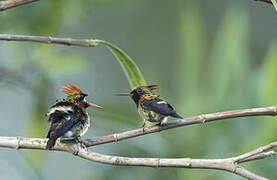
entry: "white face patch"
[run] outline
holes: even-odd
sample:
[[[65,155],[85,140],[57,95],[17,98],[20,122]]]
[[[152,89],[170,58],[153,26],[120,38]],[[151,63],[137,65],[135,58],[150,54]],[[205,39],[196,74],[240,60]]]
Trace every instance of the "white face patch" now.
[[[73,111],[72,107],[70,106],[59,106],[51,108],[47,114],[47,116],[48,116],[56,111],[56,110],[66,112]]]

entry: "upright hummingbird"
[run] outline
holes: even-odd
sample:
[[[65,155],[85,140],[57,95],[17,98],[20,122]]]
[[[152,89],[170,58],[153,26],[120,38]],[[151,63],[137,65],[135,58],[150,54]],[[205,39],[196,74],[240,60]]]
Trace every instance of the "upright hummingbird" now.
[[[129,93],[116,94],[119,96],[130,96],[133,100],[137,106],[138,112],[143,119],[144,119],[142,127],[144,129],[146,122],[147,121],[152,122],[156,122],[160,125],[162,125],[167,122],[167,120],[169,116],[177,118],[182,118],[174,109],[170,104],[163,100],[157,95],[153,94],[153,90],[157,89],[159,87],[156,85],[152,85],[148,86],[139,86],[135,88]]]
[[[50,107],[48,113],[46,114],[50,123],[50,128],[47,135],[48,140],[46,148],[48,150],[54,146],[56,141],[59,137],[74,138],[79,138],[86,133],[90,125],[90,119],[88,114],[85,110],[89,107],[93,107],[102,108],[102,107],[95,104],[90,103],[86,101],[87,94],[83,93],[81,89],[73,83],[70,83],[62,87],[62,92],[68,95],[66,99],[60,100]]]

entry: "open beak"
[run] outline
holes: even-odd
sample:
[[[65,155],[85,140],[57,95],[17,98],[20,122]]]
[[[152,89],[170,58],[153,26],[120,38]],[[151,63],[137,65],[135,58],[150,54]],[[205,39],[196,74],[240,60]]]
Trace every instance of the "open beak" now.
[[[101,108],[101,109],[104,108],[100,106],[92,103],[87,103],[88,105],[92,107]]]
[[[116,96],[131,96],[129,97],[134,96],[132,94],[128,93],[119,93],[121,94],[116,94]]]

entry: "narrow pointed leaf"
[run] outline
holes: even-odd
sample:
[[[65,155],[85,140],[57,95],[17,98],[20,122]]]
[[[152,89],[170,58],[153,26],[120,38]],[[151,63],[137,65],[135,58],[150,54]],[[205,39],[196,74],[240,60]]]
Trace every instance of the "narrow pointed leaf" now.
[[[274,7],[277,12],[277,4],[276,0],[271,0]]]
[[[128,80],[129,84],[132,90],[135,87],[143,85],[146,85],[146,83],[142,74],[135,62],[123,51],[119,48],[106,41],[100,40],[99,39],[99,43],[104,45],[111,50],[114,55],[120,64]]]

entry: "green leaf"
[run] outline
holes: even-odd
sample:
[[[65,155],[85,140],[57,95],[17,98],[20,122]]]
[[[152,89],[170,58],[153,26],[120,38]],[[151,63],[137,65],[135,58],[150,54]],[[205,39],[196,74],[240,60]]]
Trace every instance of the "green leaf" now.
[[[99,43],[104,45],[112,51],[112,52],[119,62],[128,80],[129,84],[131,88],[132,89],[138,86],[145,85],[146,85],[146,83],[142,74],[138,67],[132,59],[123,51],[119,48],[106,41],[100,40],[98,40]]]
[[[277,12],[277,4],[276,0],[271,0],[274,7]]]

